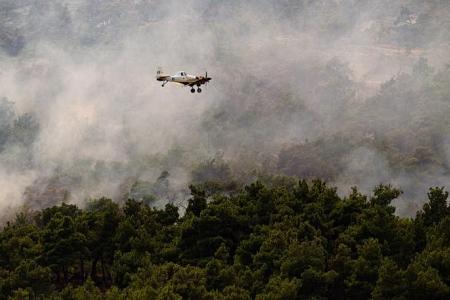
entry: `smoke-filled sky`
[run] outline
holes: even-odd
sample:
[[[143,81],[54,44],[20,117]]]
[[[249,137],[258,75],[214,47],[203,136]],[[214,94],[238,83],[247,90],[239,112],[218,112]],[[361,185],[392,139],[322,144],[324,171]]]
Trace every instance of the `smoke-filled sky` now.
[[[323,177],[339,187],[340,193],[347,193],[350,186],[357,185],[367,192],[378,183],[391,183],[405,190],[405,194],[398,202],[399,213],[410,213],[426,199],[427,186],[448,185],[450,160],[450,138],[445,113],[449,111],[450,5],[447,1],[429,0],[372,1],[342,0],[314,1],[234,1],[68,0],[62,1],[0,0],[0,209],[4,215],[25,203],[32,207],[53,204],[52,196],[64,194],[72,202],[80,203],[86,198],[104,196],[117,198],[126,183],[135,180],[154,182],[164,169],[169,171],[172,190],[184,190],[192,178],[192,171],[197,165],[218,155],[228,163],[236,176],[249,179],[253,171],[311,177]],[[163,88],[154,80],[158,66],[171,73],[181,70],[196,74],[207,72],[214,78],[202,94],[191,94],[188,89],[169,84]]]

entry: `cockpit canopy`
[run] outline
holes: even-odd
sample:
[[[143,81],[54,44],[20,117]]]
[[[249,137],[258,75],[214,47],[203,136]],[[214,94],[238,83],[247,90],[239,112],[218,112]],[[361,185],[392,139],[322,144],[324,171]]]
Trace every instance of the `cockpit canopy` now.
[[[182,71],[178,71],[180,72],[177,72],[177,76],[186,76],[186,72]]]

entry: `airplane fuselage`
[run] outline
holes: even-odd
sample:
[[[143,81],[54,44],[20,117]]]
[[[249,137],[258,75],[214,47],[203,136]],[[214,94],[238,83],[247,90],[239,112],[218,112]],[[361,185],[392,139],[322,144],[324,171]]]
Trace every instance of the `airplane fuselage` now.
[[[161,81],[163,82],[162,87],[163,85],[163,88],[166,83],[171,82],[182,84],[186,86],[190,86],[191,88],[191,92],[195,92],[194,86],[197,86],[197,92],[201,92],[200,86],[210,81],[212,79],[206,75],[208,74],[206,72],[205,76],[196,76],[185,73],[187,72],[181,71],[177,72],[176,74],[172,76],[168,75],[163,75],[161,71],[159,69],[156,77],[157,81]]]

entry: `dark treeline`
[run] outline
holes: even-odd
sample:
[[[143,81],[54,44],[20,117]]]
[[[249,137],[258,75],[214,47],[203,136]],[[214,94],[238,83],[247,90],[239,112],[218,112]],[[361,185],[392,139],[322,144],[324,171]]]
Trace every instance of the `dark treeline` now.
[[[0,299],[328,299],[447,299],[450,295],[450,208],[447,204],[448,193],[442,188],[430,188],[428,195],[428,201],[413,219],[396,216],[391,201],[402,193],[391,186],[381,185],[375,188],[372,196],[365,196],[355,188],[344,198],[337,196],[336,189],[319,180],[309,182],[276,177],[230,192],[205,192],[205,185],[190,186],[192,195],[183,216],[176,206],[169,204],[162,210],[153,208],[142,202],[129,200],[121,205],[105,198],[90,201],[83,210],[69,203],[51,207],[39,211],[19,213],[13,221],[6,224],[0,233]]]

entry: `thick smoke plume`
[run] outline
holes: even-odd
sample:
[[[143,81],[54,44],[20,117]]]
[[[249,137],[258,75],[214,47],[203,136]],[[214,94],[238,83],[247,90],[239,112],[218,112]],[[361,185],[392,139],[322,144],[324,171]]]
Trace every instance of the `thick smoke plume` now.
[[[342,194],[355,184],[367,192],[379,183],[392,183],[406,191],[398,202],[399,214],[412,213],[420,205],[429,186],[448,184],[450,163],[449,113],[450,85],[450,4],[445,1],[305,1],[170,1],[131,0],[127,1],[85,0],[60,1],[2,0],[0,6],[0,210],[6,215],[23,205],[35,208],[66,201],[82,204],[86,198],[105,196],[117,199],[154,196],[155,205],[186,199],[188,182],[204,179],[236,179],[242,182],[253,180],[262,174],[285,174],[308,178],[321,177],[338,186]],[[182,69],[190,73],[208,73],[214,78],[203,94],[191,95],[187,89],[169,85],[163,88],[153,79],[160,65],[168,74]]]

